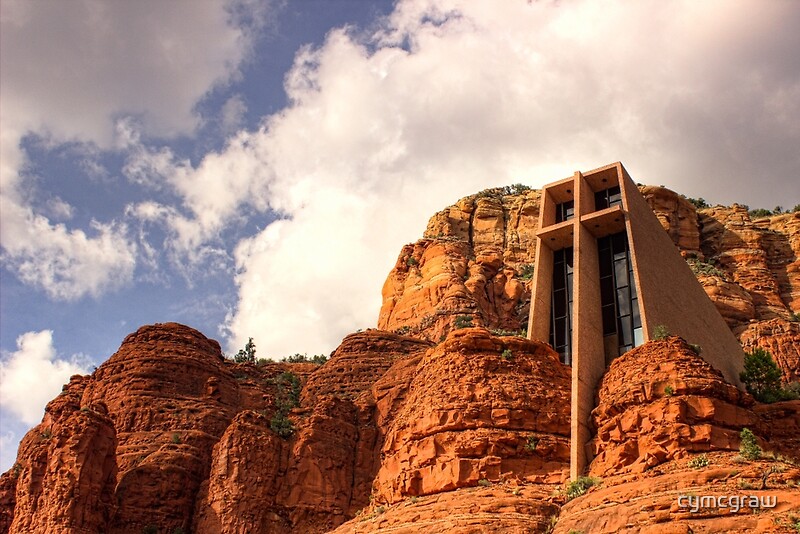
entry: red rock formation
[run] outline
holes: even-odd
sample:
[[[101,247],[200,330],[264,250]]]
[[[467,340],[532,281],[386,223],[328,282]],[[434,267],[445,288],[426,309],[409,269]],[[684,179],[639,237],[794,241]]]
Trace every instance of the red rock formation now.
[[[632,471],[640,473],[668,460],[685,457],[688,453],[717,450],[737,450],[739,446],[739,433],[743,427],[754,427],[759,420],[749,408],[754,402],[750,396],[724,381],[722,374],[701,358],[681,338],[673,337],[667,340],[651,342],[636,348],[613,361],[603,378],[599,387],[597,407],[591,413],[597,431],[593,446],[596,456],[590,466],[590,475],[602,476]]]
[[[765,451],[800,457],[800,401],[758,406],[747,394],[724,382],[721,375],[694,353],[691,347],[677,337],[645,344],[616,359],[602,380],[598,395],[598,405],[592,415],[598,430],[593,445],[598,454],[590,465],[590,475],[596,477],[597,487],[562,506],[554,532],[565,533],[572,531],[610,533],[627,531],[646,532],[786,532],[790,523],[790,511],[800,506],[800,494],[795,481],[800,479],[800,469],[795,460],[773,459],[768,453],[763,460],[745,460],[738,455],[740,429],[747,427],[756,432]],[[778,504],[775,508],[760,510],[757,516],[747,506],[738,512],[708,505],[693,512],[677,499],[681,496],[727,497],[733,495],[773,496]]]
[[[18,466],[0,478],[0,532],[89,532],[140,533],[145,530],[197,532],[325,532],[345,521],[368,502],[369,488],[377,470],[383,434],[374,417],[376,403],[371,389],[392,366],[401,367],[429,348],[430,343],[374,330],[348,336],[327,365],[299,364],[235,364],[223,358],[218,344],[190,328],[173,323],[143,327],[126,338],[119,350],[90,377],[74,377],[66,391],[49,405],[44,422],[26,436],[19,451]],[[306,383],[300,404],[287,413],[296,430],[288,441],[271,431],[271,419],[286,396],[275,383],[282,373],[292,373]],[[404,397],[403,386],[385,381],[379,390],[380,399]]]
[[[529,309],[530,282],[524,275],[532,270],[535,253],[535,233],[538,222],[539,192],[533,191],[511,194],[501,190],[488,190],[480,194],[467,197],[432,217],[422,240],[403,248],[383,287],[383,303],[378,322],[379,327],[438,342],[459,323],[517,332],[526,326]],[[641,191],[666,230],[689,262],[707,293],[734,332],[742,336],[743,345],[753,346],[748,329],[763,330],[750,324],[775,319],[794,320],[800,312],[800,213],[786,214],[751,221],[745,206],[716,207],[699,210],[685,198],[663,187],[641,186]],[[763,340],[781,366],[787,379],[798,379],[799,373],[796,342],[788,343],[783,331],[774,342]]]
[[[113,491],[116,472],[115,452],[116,440],[114,428],[106,413],[106,406],[101,402],[81,405],[80,398],[88,381],[87,377],[74,376],[61,394],[48,404],[43,422],[28,433],[21,442],[16,466],[4,475],[0,487],[5,491],[0,503],[13,503],[13,510],[4,509],[4,525],[10,533],[46,532],[51,533],[95,532],[103,531],[114,511]]]
[[[526,327],[530,296],[530,277],[535,251],[530,245],[534,240],[538,217],[539,191],[528,191],[513,195],[505,194],[499,190],[488,190],[480,194],[470,196],[437,214],[430,220],[423,240],[403,248],[396,265],[383,287],[383,303],[378,322],[378,328],[412,334],[421,338],[439,342],[451,330],[458,320],[470,320],[472,325],[517,332]]]
[[[391,506],[382,505],[365,510],[359,516],[335,530],[335,534],[356,534],[378,532],[390,532],[394,534],[416,534],[420,532],[435,534],[492,532],[547,532],[554,523],[559,511],[559,506],[553,502],[552,488],[535,485],[524,485],[511,481],[483,487],[479,486],[421,497],[414,497]]]
[[[752,428],[764,449],[790,457],[800,457],[800,400],[760,406],[725,381],[680,339],[649,343],[613,361],[598,391],[591,474],[602,477],[602,485],[567,503],[563,490],[568,462],[570,372],[548,347],[516,337],[491,335],[485,328],[455,328],[464,324],[516,331],[526,324],[539,196],[538,191],[489,190],[462,200],[431,218],[423,240],[404,247],[384,286],[379,327],[413,336],[373,330],[348,335],[327,364],[236,364],[222,357],[218,343],[190,328],[173,323],[143,327],[126,338],[118,352],[88,377],[74,377],[63,393],[49,404],[44,420],[23,439],[16,466],[0,478],[0,532],[187,532],[395,532],[557,531],[614,532],[621,530],[700,532],[780,531],[799,495],[800,469],[791,462],[765,460],[743,463],[735,458],[741,427]],[[787,381],[800,378],[800,241],[800,213],[751,220],[745,207],[695,209],[689,201],[663,188],[643,187],[642,192],[745,348],[760,346],[772,351]],[[763,481],[782,503],[772,511],[733,517],[716,510],[694,515],[676,506],[678,491],[724,495]],[[687,463],[705,453],[709,469],[694,468]],[[296,377],[302,389],[296,400],[287,372]],[[274,430],[276,421],[295,430],[281,437]]]
[[[376,499],[381,502],[394,503],[407,497],[424,495],[477,485],[479,480],[498,481],[504,473],[512,473],[521,479],[539,482],[557,482],[565,478],[568,458],[570,372],[550,348],[542,344],[514,337],[493,337],[485,329],[466,329],[453,332],[447,339],[423,358],[410,385],[406,400],[390,427],[382,452],[383,460],[374,484]],[[535,446],[526,448],[530,438]]]

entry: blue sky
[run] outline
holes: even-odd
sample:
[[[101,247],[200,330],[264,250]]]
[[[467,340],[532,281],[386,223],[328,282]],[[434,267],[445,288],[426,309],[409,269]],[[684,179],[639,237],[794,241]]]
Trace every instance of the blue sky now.
[[[663,185],[710,202],[790,207],[800,203],[800,33],[800,3],[776,0],[687,2],[412,0],[396,2],[215,0],[158,2],[40,1],[4,0],[0,5],[0,263],[0,469],[12,465],[17,443],[72,372],[87,372],[113,354],[125,335],[143,324],[175,320],[196,327],[232,352],[254,336],[260,356],[278,358],[297,352],[329,353],[349,331],[375,326],[383,281],[403,244],[419,238],[430,215],[463,196],[488,187],[520,182],[535,186],[621,159],[636,181]]]

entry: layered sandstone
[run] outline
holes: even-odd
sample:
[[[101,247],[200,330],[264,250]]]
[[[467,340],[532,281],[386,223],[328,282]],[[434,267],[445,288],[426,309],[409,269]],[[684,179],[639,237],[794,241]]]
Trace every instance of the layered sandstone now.
[[[738,450],[739,432],[746,427],[754,428],[759,420],[750,408],[754,402],[752,397],[726,382],[720,373],[695,353],[693,348],[676,336],[666,340],[651,342],[636,348],[614,360],[603,377],[598,392],[598,403],[592,414],[596,435],[593,444],[595,457],[589,469],[591,475],[601,476],[631,472],[641,473],[668,460],[684,458],[688,453],[721,450]]]
[[[530,297],[530,277],[535,255],[534,244],[539,210],[539,192],[531,190],[513,194],[500,190],[488,190],[482,193],[465,198],[431,218],[423,239],[414,244],[405,246],[383,287],[383,303],[378,322],[378,328],[412,334],[417,337],[439,342],[455,326],[478,326],[509,331],[520,331],[526,326]]]
[[[575,531],[606,533],[625,532],[736,532],[791,532],[792,514],[800,505],[800,448],[800,400],[760,406],[747,394],[724,382],[720,373],[703,361],[691,347],[677,337],[645,344],[616,359],[602,380],[598,393],[598,404],[592,415],[598,432],[592,444],[597,455],[588,469],[598,482],[588,493],[564,504],[553,532],[560,533]],[[688,496],[726,497],[731,496],[774,497],[777,506],[754,511],[746,505],[734,513],[729,507],[707,506],[693,511],[686,505]],[[748,460],[739,456],[740,432],[745,427],[755,432],[765,452],[761,460]]]
[[[383,432],[374,421],[377,403],[386,404],[388,397],[402,398],[406,381],[393,388],[386,380],[373,397],[373,386],[395,366],[402,368],[406,359],[416,360],[431,344],[385,332],[370,331],[349,336],[327,365],[299,364],[236,364],[224,358],[218,343],[183,325],[172,323],[142,327],[126,338],[118,351],[89,377],[74,377],[61,395],[48,405],[44,421],[23,439],[16,466],[0,479],[0,532],[91,532],[140,533],[147,530],[196,532],[325,532],[339,525],[368,503],[369,489],[378,467]],[[286,440],[271,430],[271,421],[287,394],[280,379],[290,372],[305,386],[296,406],[287,414],[296,431]]]
[[[425,495],[476,485],[482,480],[492,482],[508,474],[533,482],[559,482],[566,478],[569,458],[569,415],[570,371],[548,346],[516,337],[494,337],[486,329],[473,328],[455,331],[442,343],[425,355],[409,387],[405,402],[393,421],[382,450],[382,463],[374,483],[376,501],[392,504],[408,497]]]
[[[535,254],[535,233],[538,223],[539,191],[488,190],[465,198],[433,216],[422,240],[403,248],[383,287],[383,304],[378,321],[379,327],[438,342],[455,328],[471,325],[509,331],[521,331],[527,324],[530,300],[530,280]],[[794,334],[793,327],[758,327],[766,321],[778,320],[800,325],[800,292],[800,213],[784,214],[752,220],[745,205],[716,206],[699,210],[684,197],[663,187],[640,186],[641,192],[668,233],[692,267],[699,281],[728,324],[746,347],[761,346],[772,351],[787,380],[796,380],[800,371],[795,341],[787,342]]]
[[[131,533],[152,532],[395,532],[573,531],[784,532],[800,495],[800,401],[761,405],[732,386],[678,337],[646,344],[613,361],[597,392],[590,473],[603,481],[586,494],[568,502],[564,489],[568,471],[570,372],[549,347],[514,336],[527,322],[539,198],[537,191],[506,187],[469,196],[432,217],[422,241],[404,247],[384,286],[380,328],[348,335],[326,364],[236,364],[224,358],[217,343],[191,328],[172,323],[143,327],[126,338],[118,351],[89,377],[75,377],[48,406],[43,422],[24,437],[15,467],[0,477],[0,533],[42,532]],[[800,378],[800,213],[752,220],[743,206],[696,209],[690,201],[664,188],[643,186],[641,191],[744,347],[762,346],[772,353],[788,381]],[[735,494],[744,489],[776,495],[780,505],[768,512],[731,514],[719,509],[690,514],[676,504],[682,493]],[[737,456],[740,430],[751,428],[768,454],[763,460],[744,462]],[[294,429],[281,437],[273,429],[276,418]],[[707,465],[689,464],[704,454]]]
[[[117,442],[114,427],[102,402],[81,405],[81,398],[88,381],[86,377],[74,376],[61,394],[48,404],[42,423],[27,433],[20,445],[17,462],[11,470],[3,475],[0,487],[5,490],[0,503],[14,504],[12,509],[4,508],[2,516],[8,532],[45,532],[52,533],[99,532],[104,530],[115,509],[113,494],[117,472],[115,453]]]

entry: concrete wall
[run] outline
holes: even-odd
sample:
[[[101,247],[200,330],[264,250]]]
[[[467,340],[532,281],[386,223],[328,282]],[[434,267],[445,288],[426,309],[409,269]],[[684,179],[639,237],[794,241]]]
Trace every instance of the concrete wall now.
[[[595,391],[607,367],[602,324],[597,236],[622,231],[623,222],[616,222],[624,216],[624,228],[627,232],[645,340],[650,340],[657,325],[665,325],[672,333],[701,346],[701,356],[721,372],[729,382],[741,387],[738,375],[743,365],[743,352],[739,344],[620,162],[583,174],[577,171],[573,177],[545,186],[542,192],[533,289],[528,334],[530,339],[549,342],[550,314],[553,268],[553,250],[574,245],[572,340],[571,447],[570,475],[573,480],[582,474],[591,459],[588,443],[592,436],[590,415],[595,406]],[[595,213],[594,192],[617,185],[621,187],[623,206]],[[570,198],[574,191],[575,218],[555,225],[555,205]]]
[[[576,202],[574,263],[573,323],[572,340],[573,345],[572,362],[571,449],[570,475],[573,480],[582,474],[590,458],[586,447],[592,436],[589,416],[595,405],[595,390],[605,370],[605,363],[599,277],[599,263],[597,241],[590,231],[579,220],[581,215],[594,210],[594,194],[579,172],[575,174]]]
[[[655,326],[665,325],[672,334],[679,335],[691,343],[700,345],[702,357],[722,373],[727,381],[740,387],[739,374],[743,367],[743,350],[729,328],[647,203],[621,164],[618,164],[622,176],[623,206],[628,215],[626,223],[641,311],[645,340],[652,339]]]

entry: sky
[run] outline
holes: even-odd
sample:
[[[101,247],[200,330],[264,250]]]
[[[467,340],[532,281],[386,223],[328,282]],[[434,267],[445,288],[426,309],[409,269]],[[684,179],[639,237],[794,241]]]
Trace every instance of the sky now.
[[[800,201],[800,3],[787,0],[631,1],[419,0],[140,0],[3,0],[0,4],[0,470],[12,466],[18,442],[73,373],[87,373],[111,356],[127,334],[144,324],[177,320],[219,340],[230,355],[253,336],[259,357],[280,358],[294,353],[329,354],[347,333],[376,325],[383,283],[403,244],[419,239],[430,216],[464,196],[489,187],[519,183],[534,187],[620,160],[636,181],[666,187],[713,203],[790,208]]]

